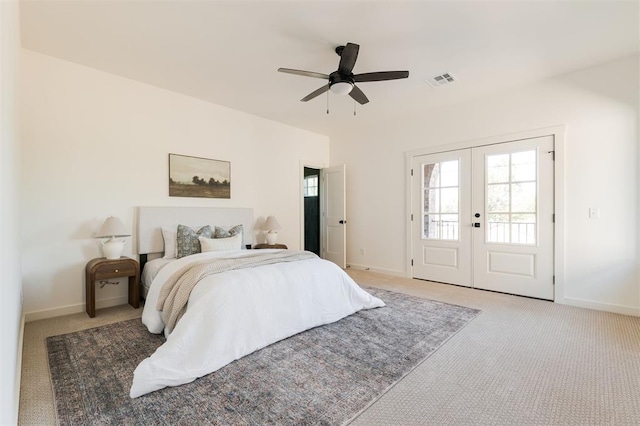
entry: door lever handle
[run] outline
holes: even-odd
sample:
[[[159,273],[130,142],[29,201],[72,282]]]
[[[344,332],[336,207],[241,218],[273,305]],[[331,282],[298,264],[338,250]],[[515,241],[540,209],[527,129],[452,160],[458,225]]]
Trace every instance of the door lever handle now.
[[[346,224],[347,223],[346,220],[340,220],[339,223],[342,224]]]
[[[477,222],[475,223],[473,223],[473,227],[478,228],[482,227],[481,226],[481,224]]]

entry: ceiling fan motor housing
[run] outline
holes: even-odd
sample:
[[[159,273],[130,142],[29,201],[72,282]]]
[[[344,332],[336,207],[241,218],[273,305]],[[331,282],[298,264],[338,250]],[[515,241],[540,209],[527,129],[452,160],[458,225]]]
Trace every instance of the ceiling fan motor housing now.
[[[348,94],[352,90],[355,83],[354,80],[353,74],[347,75],[342,75],[338,71],[332,72],[329,77],[329,86],[331,91],[337,94]]]

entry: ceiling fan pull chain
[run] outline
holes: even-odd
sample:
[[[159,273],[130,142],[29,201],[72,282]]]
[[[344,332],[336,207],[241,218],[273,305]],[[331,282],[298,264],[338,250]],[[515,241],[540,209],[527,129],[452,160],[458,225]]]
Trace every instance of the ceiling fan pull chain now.
[[[327,109],[326,113],[329,114],[329,91],[327,91]]]
[[[353,115],[356,116],[356,102],[355,99],[353,103],[354,107]]]

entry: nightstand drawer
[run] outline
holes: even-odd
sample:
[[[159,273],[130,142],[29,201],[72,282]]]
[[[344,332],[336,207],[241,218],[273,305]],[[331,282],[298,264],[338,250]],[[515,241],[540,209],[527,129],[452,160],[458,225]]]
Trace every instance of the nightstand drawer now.
[[[282,244],[271,244],[273,245],[267,244],[258,244],[253,246],[253,249],[288,249],[288,247],[286,245]]]
[[[135,275],[136,271],[135,265],[131,263],[124,264],[110,264],[106,264],[100,265],[96,268],[95,273],[96,278],[104,278],[114,276],[120,276]]]

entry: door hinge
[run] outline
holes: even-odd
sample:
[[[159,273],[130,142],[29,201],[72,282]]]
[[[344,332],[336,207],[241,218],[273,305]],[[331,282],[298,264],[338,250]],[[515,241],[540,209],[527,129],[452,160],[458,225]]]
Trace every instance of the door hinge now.
[[[552,214],[552,222],[555,223],[555,214],[556,213]]]
[[[414,174],[414,170],[412,168],[411,170],[411,176],[415,175]]]
[[[411,221],[415,220],[414,219],[414,215],[412,213],[411,215]]]
[[[411,260],[411,266],[415,265],[414,264],[414,262],[412,258]]]
[[[552,280],[553,285],[555,285],[555,275],[553,275]]]
[[[555,161],[555,151],[549,151],[547,152],[552,154],[552,161]]]

